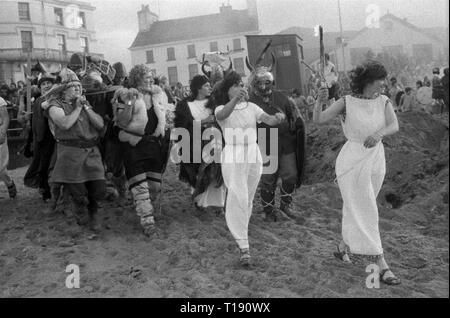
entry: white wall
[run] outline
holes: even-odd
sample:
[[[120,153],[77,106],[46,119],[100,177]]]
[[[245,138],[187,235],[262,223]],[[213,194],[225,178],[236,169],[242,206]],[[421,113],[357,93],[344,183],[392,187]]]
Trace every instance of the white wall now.
[[[160,45],[137,48],[130,49],[131,55],[132,65],[145,64],[152,69],[156,69],[157,75],[168,75],[168,67],[176,66],[178,73],[178,81],[187,86],[189,82],[189,73],[188,64],[198,64],[199,73],[201,74],[201,66],[195,58],[188,58],[188,51],[187,46],[190,44],[195,44],[195,52],[198,60],[201,60],[203,52],[204,53],[210,52],[210,42],[218,41],[218,50],[222,52],[227,51],[227,44],[230,50],[233,50],[233,39],[241,38],[241,46],[244,50],[241,52],[231,54],[231,59],[238,58],[244,58],[248,55],[246,38],[245,35],[258,34],[258,32],[251,32],[243,34],[228,35],[220,38],[204,38],[191,41],[181,41]],[[175,49],[175,61],[167,61],[167,48],[174,47]],[[153,50],[154,59],[155,63],[149,64],[146,63],[147,59],[146,54],[147,50]],[[249,72],[245,67],[245,73],[247,77]]]
[[[393,19],[386,18],[381,21],[380,28],[374,28],[368,29],[349,41],[348,45],[345,48],[345,58],[347,69],[348,71],[352,67],[351,62],[350,52],[352,48],[359,48],[368,47],[376,54],[383,51],[383,46],[392,46],[403,45],[403,53],[409,56],[413,56],[413,45],[418,44],[431,44],[433,47],[433,55],[429,60],[437,59],[439,58],[439,54],[444,52],[444,44],[427,36],[422,33],[409,28]],[[338,62],[339,66],[343,65],[342,54],[342,48],[337,49]],[[384,23],[387,21],[393,21],[393,27],[391,31],[385,30]]]
[[[89,38],[89,48],[91,52],[98,53],[92,7],[84,5],[79,5],[80,11],[85,12],[86,20],[86,29],[77,29],[69,27],[56,25],[54,11],[54,7],[64,8],[68,6],[61,1],[43,1],[45,15],[42,14],[42,1],[34,0],[24,0],[20,2],[28,2],[30,9],[30,21],[19,21],[18,4],[19,1],[13,0],[0,0],[0,48],[4,49],[11,48],[22,48],[20,31],[33,31],[33,48],[41,48],[58,49],[56,34],[64,34],[66,37],[66,46],[68,51],[81,51],[80,40],[81,36]],[[47,32],[47,37],[45,37],[45,28]],[[44,29],[44,20],[46,26]]]

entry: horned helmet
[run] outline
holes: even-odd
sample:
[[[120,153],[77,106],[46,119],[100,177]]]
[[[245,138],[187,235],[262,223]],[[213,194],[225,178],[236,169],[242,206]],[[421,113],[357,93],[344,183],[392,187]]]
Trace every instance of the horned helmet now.
[[[246,64],[251,73],[248,81],[250,92],[262,97],[263,98],[267,98],[271,96],[272,92],[275,82],[273,73],[272,73],[276,64],[276,59],[274,53],[271,54],[272,58],[272,64],[268,67],[261,64],[264,59],[266,53],[272,42],[271,39],[265,47],[256,61],[255,66],[252,65],[246,56]]]
[[[217,57],[213,55],[210,54],[209,58],[213,57],[213,60],[214,61],[205,60],[205,55],[203,55],[202,67],[201,68],[203,73],[209,80],[212,86],[213,86],[224,79],[226,75],[232,71],[233,69],[233,64],[230,56],[229,59],[229,65],[228,69],[224,69],[224,68],[220,62],[218,55]],[[205,68],[209,66],[210,70],[209,71]]]

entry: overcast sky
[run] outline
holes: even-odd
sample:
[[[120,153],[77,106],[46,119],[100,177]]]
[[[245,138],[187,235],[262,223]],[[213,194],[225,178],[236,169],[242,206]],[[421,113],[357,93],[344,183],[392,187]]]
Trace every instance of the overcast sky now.
[[[105,0],[90,0],[91,4],[96,7],[95,16],[95,25],[100,46],[100,52],[105,54],[106,59],[113,63],[120,60],[130,67],[130,54],[127,48],[130,47],[138,31],[137,13],[140,9],[142,4],[148,4],[153,12],[159,15],[160,20],[174,19],[184,17],[217,13],[221,4],[229,1],[234,9],[246,9],[246,0]],[[257,0],[260,25],[263,34],[272,34],[293,26],[310,27],[312,32],[315,25],[319,24],[323,25],[325,31],[339,31],[338,0]],[[421,27],[433,27],[448,26],[448,10],[449,0],[341,0],[342,21],[344,30],[358,30],[364,27],[367,16],[366,10],[370,4],[378,6],[382,15],[389,12],[401,18],[407,18],[409,22]]]

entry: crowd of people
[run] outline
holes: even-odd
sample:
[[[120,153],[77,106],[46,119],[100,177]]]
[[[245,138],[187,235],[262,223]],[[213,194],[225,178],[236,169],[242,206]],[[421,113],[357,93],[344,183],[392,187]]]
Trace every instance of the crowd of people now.
[[[417,111],[442,114],[449,111],[449,69],[445,68],[433,67],[433,63],[424,64],[422,63],[413,63],[396,72],[391,71],[382,86],[381,90],[383,94],[391,99],[393,103],[395,111],[402,112]],[[290,95],[298,110],[306,121],[312,120],[314,103],[317,98],[321,79],[319,73],[312,73],[308,82],[308,88],[306,94],[302,95],[299,89],[293,89]],[[339,75],[334,70],[334,65],[329,61],[329,57],[326,56],[326,62],[329,67],[325,69],[330,98],[338,99],[339,97],[351,93],[350,81],[346,74]]]
[[[227,225],[240,251],[239,260],[243,266],[249,266],[251,258],[248,230],[255,195],[258,187],[266,222],[277,222],[283,214],[288,219],[296,218],[296,212],[292,210],[293,195],[303,181],[305,149],[304,120],[322,124],[338,116],[342,119],[347,140],[336,161],[337,180],[343,200],[342,242],[337,246],[336,258],[351,263],[349,253],[368,255],[376,258],[381,269],[380,280],[392,286],[401,281],[391,272],[384,258],[378,223],[378,211],[376,199],[382,185],[386,169],[382,138],[399,130],[395,111],[415,110],[412,88],[404,88],[392,77],[388,90],[385,84],[389,74],[380,62],[368,61],[350,71],[348,81],[350,91],[340,96],[337,75],[326,78],[327,84],[317,88],[306,97],[295,89],[290,97],[275,89],[271,67],[255,66],[246,85],[238,73],[232,70],[224,72],[216,83],[204,75],[194,75],[187,92],[179,82],[173,89],[165,76],[156,77],[146,65],[135,65],[127,75],[122,63],[116,63],[112,85],[95,94],[95,99],[82,91],[88,72],[78,74],[70,69],[63,69],[57,77],[43,71],[37,80],[40,96],[35,96],[31,113],[22,119],[31,123],[33,160],[24,178],[24,185],[39,189],[43,200],[51,200],[55,213],[60,200],[71,200],[74,205],[74,215],[81,227],[87,225],[93,231],[101,231],[101,225],[98,217],[99,201],[105,197],[107,184],[113,185],[122,197],[129,193],[144,234],[151,237],[158,229],[155,211],[167,162],[173,149],[179,157],[179,179],[189,184],[193,203],[200,210],[211,209],[218,215],[224,214]],[[7,174],[8,152],[6,137],[9,119],[6,109],[8,95],[0,97],[0,179],[7,185],[11,199],[18,195],[14,183]],[[434,100],[441,97],[448,108],[448,68],[442,80],[436,76],[431,82]],[[437,95],[438,80],[442,87],[447,81],[446,94]],[[279,187],[280,205],[276,208],[275,193]],[[212,144],[210,150],[205,157],[204,147]],[[328,73],[336,72],[330,62]],[[199,135],[201,139],[200,147],[195,147]],[[106,98],[98,99],[98,93]]]

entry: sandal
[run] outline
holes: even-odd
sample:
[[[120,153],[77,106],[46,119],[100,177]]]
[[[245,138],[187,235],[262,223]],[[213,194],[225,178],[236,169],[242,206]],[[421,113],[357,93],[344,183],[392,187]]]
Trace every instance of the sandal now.
[[[243,248],[245,249],[240,249],[241,254],[240,259],[240,264],[244,267],[249,267],[250,265],[250,260],[251,258],[250,253],[248,248]]]
[[[385,279],[384,276],[387,272],[391,272],[393,274],[391,270],[388,268],[383,270],[382,270],[379,275],[379,277],[380,281],[387,285],[392,285],[390,286],[402,284],[401,283],[400,279],[394,276],[395,277],[389,277]]]
[[[333,254],[336,258],[345,263],[352,263],[350,259],[346,250],[342,251],[341,252],[338,244],[337,246],[337,252],[334,252]]]

